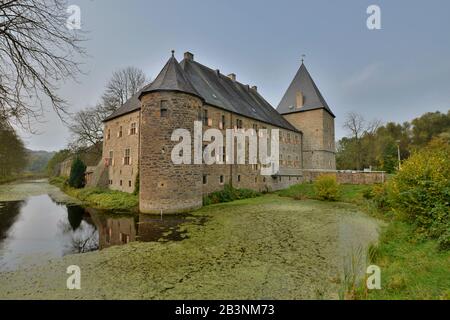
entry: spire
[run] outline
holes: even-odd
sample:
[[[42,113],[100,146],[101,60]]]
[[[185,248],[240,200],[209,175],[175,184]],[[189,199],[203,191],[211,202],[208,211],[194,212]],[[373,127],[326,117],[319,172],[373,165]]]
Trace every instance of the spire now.
[[[174,55],[174,50],[171,51],[172,54],[167,63],[166,64],[152,83],[143,88],[140,96],[146,93],[157,91],[177,91],[195,95],[201,97],[199,93],[195,89],[192,85],[187,76],[185,72],[181,67],[176,59]]]
[[[326,109],[334,118],[334,115],[310,75],[304,63],[304,55],[302,55],[302,63],[299,69],[283,97],[277,108],[277,111],[282,114],[286,114],[296,112],[319,109]],[[303,100],[302,99],[303,104],[301,107],[297,107],[297,98],[299,93],[301,93]]]

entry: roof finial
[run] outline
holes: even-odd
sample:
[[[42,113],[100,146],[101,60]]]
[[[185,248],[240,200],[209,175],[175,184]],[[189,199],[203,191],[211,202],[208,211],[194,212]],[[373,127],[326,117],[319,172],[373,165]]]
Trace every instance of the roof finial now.
[[[172,57],[174,57],[175,50],[171,50]]]
[[[301,62],[302,62],[303,65],[304,63],[304,58],[307,56],[304,54],[300,55],[302,56]]]

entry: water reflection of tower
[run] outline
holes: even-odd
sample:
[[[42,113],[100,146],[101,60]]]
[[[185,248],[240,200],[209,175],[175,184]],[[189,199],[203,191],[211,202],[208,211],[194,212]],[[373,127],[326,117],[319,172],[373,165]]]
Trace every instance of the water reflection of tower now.
[[[100,249],[108,248],[108,247],[116,245],[121,245],[126,244],[130,242],[136,241],[136,222],[134,216],[122,216],[112,217],[93,209],[88,209],[89,212],[93,220],[97,226],[99,234],[99,245]]]

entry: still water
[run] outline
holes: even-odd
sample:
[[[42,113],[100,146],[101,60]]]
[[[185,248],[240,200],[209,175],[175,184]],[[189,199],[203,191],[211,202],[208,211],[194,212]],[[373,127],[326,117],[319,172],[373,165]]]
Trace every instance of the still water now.
[[[60,257],[69,254],[83,253],[102,249],[116,245],[121,245],[136,241],[176,241],[184,239],[186,235],[179,230],[179,225],[186,222],[187,216],[166,216],[162,218],[158,216],[119,214],[55,202],[48,194],[28,197],[27,200],[0,202],[0,271],[14,270],[20,266],[25,266],[38,260]]]

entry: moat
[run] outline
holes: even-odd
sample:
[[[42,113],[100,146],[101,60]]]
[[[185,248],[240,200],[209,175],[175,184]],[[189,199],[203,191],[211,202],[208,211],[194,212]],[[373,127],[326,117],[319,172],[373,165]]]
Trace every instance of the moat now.
[[[112,212],[87,208],[63,199],[59,199],[62,195],[44,180],[5,185],[0,189],[0,271],[6,271],[13,270],[20,266],[72,254],[85,253],[137,241],[147,242],[158,241],[178,241],[184,239],[185,235],[178,227],[189,217],[173,215],[165,217]],[[23,191],[30,190],[30,195],[14,193],[14,188],[19,188]]]

